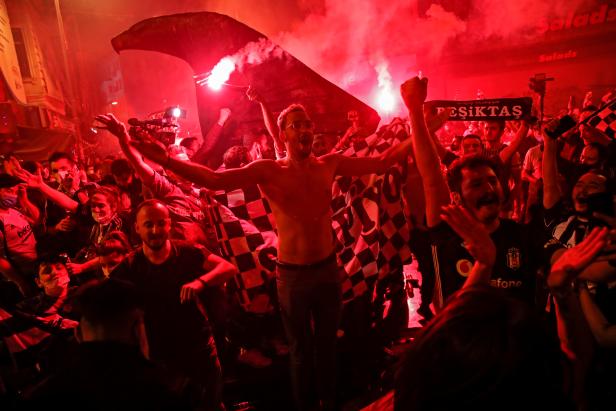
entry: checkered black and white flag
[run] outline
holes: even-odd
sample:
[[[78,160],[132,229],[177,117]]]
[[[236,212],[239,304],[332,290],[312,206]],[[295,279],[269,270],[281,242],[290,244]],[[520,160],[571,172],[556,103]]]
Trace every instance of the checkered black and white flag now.
[[[333,226],[338,242],[337,254],[340,262],[344,267],[347,276],[343,283],[343,296],[346,302],[367,292],[372,292],[376,280],[385,276],[392,270],[399,269],[411,260],[409,241],[410,232],[404,212],[402,196],[402,187],[406,180],[406,165],[397,165],[392,167],[383,175],[367,175],[360,177],[337,177],[334,183],[332,204],[333,214]],[[392,146],[409,137],[408,130],[404,122],[398,118],[365,140],[346,150],[343,154],[352,157],[370,157],[379,155]]]
[[[593,127],[604,133],[614,140],[616,132],[616,99],[613,99],[604,105],[583,122]]]
[[[409,230],[403,210],[401,189],[406,179],[406,166],[396,165],[383,175],[368,175],[361,177],[338,177],[334,182],[332,189],[333,230],[337,240],[336,249],[339,261],[347,273],[343,283],[344,300],[348,301],[371,290],[376,280],[384,276],[392,269],[398,268],[410,261],[411,253],[408,246]],[[239,268],[240,274],[235,277],[233,284],[241,304],[247,311],[261,311],[269,301],[268,294],[273,288],[277,239],[275,225],[269,205],[256,186],[229,192],[219,191],[210,200],[210,209],[224,255]],[[346,150],[343,155],[361,157],[378,155],[408,137],[408,131],[401,119],[394,121],[363,141]]]
[[[252,312],[265,312],[271,308],[270,295],[274,285],[274,278],[277,243],[277,235],[274,221],[269,204],[256,185],[248,188],[234,190],[229,192],[219,191],[212,197],[208,197],[210,211],[221,247],[223,255],[231,262],[236,265],[240,273],[233,280],[231,287],[236,294],[242,307],[246,310]]]

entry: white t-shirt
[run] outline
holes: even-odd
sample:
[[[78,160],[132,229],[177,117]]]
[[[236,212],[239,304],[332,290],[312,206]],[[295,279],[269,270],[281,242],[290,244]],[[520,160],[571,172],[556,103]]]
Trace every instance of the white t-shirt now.
[[[523,168],[524,172],[532,176],[536,179],[542,179],[542,158],[543,152],[540,145],[536,145],[528,150],[525,157]]]
[[[37,257],[36,248],[36,240],[31,225],[24,215],[19,210],[12,208],[7,209],[0,209],[0,221],[2,221],[3,228],[0,232],[0,255],[14,263],[21,272],[25,274],[30,273],[36,268],[36,261]],[[8,248],[8,254],[5,248],[5,243]],[[4,237],[6,235],[6,242]]]

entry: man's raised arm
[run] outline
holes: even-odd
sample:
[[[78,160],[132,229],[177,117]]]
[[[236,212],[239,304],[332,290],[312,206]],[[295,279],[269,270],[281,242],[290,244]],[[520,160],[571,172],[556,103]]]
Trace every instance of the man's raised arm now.
[[[391,147],[380,155],[375,157],[349,157],[334,153],[328,156],[334,158],[338,161],[336,172],[337,175],[348,175],[353,176],[369,174],[382,174],[395,164],[404,160],[412,153],[413,140],[409,138],[400,143]],[[427,128],[430,134],[436,132],[446,121],[448,117],[448,113],[443,113],[431,117]]]
[[[441,171],[439,155],[426,125],[423,112],[423,106],[427,93],[427,79],[416,77],[405,82],[401,87],[401,95],[409,111],[412,131],[412,141],[416,164],[422,179],[426,200],[426,211],[427,223],[429,227],[436,226],[441,220],[441,208],[450,203],[449,191],[446,181]]]
[[[260,105],[265,126],[268,132],[273,139],[276,156],[277,160],[286,156],[285,146],[280,137],[281,132],[274,116],[267,103],[259,93],[250,86],[249,87],[246,94],[249,100],[256,102]]]
[[[113,114],[108,114],[106,115],[99,115],[94,119],[104,125],[98,127],[98,128],[107,130],[117,137],[122,151],[143,183],[150,188],[154,182],[154,171],[148,164],[144,162],[141,156],[130,144],[131,138],[124,124],[117,119]]]
[[[542,162],[543,188],[544,192],[543,199],[543,205],[545,209],[550,209],[555,206],[558,201],[562,198],[562,195],[558,181],[558,168],[557,164],[558,146],[556,139],[553,139],[544,132],[544,146]],[[548,123],[548,129],[552,129],[553,125]]]

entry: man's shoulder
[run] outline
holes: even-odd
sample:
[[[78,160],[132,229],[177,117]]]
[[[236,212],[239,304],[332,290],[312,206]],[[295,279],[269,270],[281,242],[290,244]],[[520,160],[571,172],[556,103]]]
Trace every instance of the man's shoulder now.
[[[251,175],[258,175],[270,177],[275,176],[286,166],[286,158],[276,160],[270,159],[260,159],[256,160],[241,168],[247,170],[245,171]],[[222,170],[222,172],[231,171],[230,168],[226,170]]]
[[[259,159],[252,162],[243,167],[245,168],[247,167],[257,169],[277,169],[281,167],[286,164],[286,156],[285,158],[276,160],[272,159]]]
[[[130,252],[110,274],[111,277],[124,277],[130,274],[138,261],[145,259],[142,247],[139,248]]]
[[[200,244],[192,242],[186,240],[172,239],[171,242],[173,247],[176,251],[179,256],[185,253],[199,253],[207,255],[211,253],[207,248]]]

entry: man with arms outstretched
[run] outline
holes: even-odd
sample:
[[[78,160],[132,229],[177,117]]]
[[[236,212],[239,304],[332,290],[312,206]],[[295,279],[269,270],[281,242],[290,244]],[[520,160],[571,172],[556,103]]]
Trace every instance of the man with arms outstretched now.
[[[341,308],[341,272],[336,260],[330,203],[333,179],[338,175],[355,176],[373,173],[384,173],[388,168],[408,155],[411,147],[410,138],[377,157],[365,158],[350,158],[335,153],[316,158],[312,153],[314,124],[302,105],[292,104],[279,115],[278,124],[288,157],[278,160],[259,160],[241,168],[215,172],[203,166],[170,158],[165,150],[153,140],[134,142],[133,145],[147,157],[183,177],[212,190],[231,190],[257,184],[270,203],[278,231],[278,258],[277,281],[282,315],[290,346],[294,396],[299,410],[308,409],[309,376],[313,354],[310,346],[314,344],[316,355],[316,380],[321,409],[333,409],[335,405],[335,340]],[[408,89],[409,97],[423,102],[426,94],[425,82],[413,78]],[[122,124],[109,115],[105,125],[113,133],[125,132]],[[311,329],[311,316],[314,322],[314,330]]]

